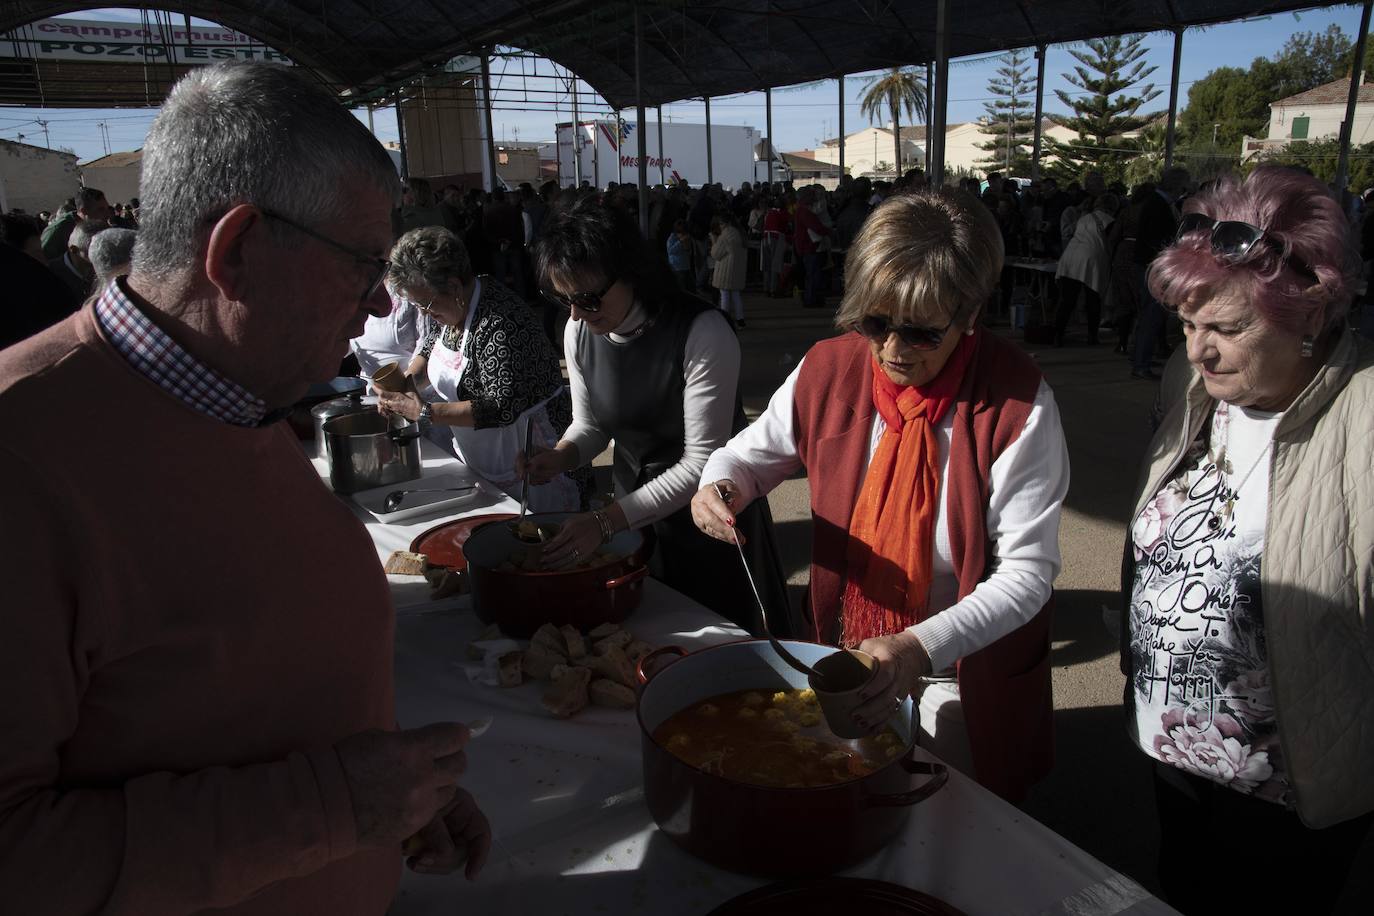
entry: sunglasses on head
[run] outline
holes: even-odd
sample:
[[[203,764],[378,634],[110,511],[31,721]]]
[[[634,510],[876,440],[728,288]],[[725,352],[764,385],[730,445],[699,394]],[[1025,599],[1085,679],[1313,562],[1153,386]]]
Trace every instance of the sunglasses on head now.
[[[547,289],[542,293],[549,301],[570,311],[574,308],[587,313],[595,313],[600,310],[602,298],[607,294],[617,281],[612,278],[599,292],[584,291],[576,292],[570,295],[564,295]]]
[[[877,341],[885,340],[890,333],[895,333],[905,346],[921,350],[933,350],[938,348],[952,325],[952,321],[943,328],[922,327],[910,324],[893,324],[887,316],[867,314],[860,319],[857,330],[864,336]]]
[[[1241,221],[1218,221],[1200,213],[1189,213],[1181,218],[1176,236],[1176,241],[1193,232],[1208,232],[1212,254],[1230,261],[1238,261],[1244,259],[1258,243],[1263,242],[1287,262],[1298,273],[1315,281],[1316,277],[1311,268],[1293,256],[1285,256],[1283,245],[1262,229]]]

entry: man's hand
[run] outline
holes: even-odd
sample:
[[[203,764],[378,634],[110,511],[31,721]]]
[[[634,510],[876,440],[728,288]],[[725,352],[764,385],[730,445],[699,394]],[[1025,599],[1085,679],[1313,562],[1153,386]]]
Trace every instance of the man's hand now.
[[[467,766],[463,750],[470,731],[461,724],[436,723],[422,728],[394,732],[366,731],[341,740],[335,746],[352,797],[358,845],[373,847],[395,847],[420,830],[457,797],[457,782]]]
[[[733,544],[737,535],[741,544],[746,543],[746,538],[736,530],[736,517],[732,507],[738,506],[741,500],[741,492],[734,482],[727,478],[702,487],[692,499],[691,512],[693,520],[699,529],[708,535],[722,541]],[[722,499],[720,493],[723,489],[726,498]]]
[[[407,864],[414,872],[425,874],[449,874],[466,862],[465,874],[468,880],[475,880],[489,857],[492,840],[490,824],[471,795],[465,790],[459,789],[453,800],[438,813],[431,821],[406,843],[404,848],[408,855]]]

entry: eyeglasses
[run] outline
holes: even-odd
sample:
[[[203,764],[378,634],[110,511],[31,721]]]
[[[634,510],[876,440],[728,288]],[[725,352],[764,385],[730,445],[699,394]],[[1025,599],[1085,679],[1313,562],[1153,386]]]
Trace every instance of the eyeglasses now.
[[[1241,221],[1217,221],[1202,213],[1189,213],[1181,218],[1176,236],[1176,241],[1193,232],[1209,232],[1212,253],[1233,262],[1243,260],[1261,240],[1288,263],[1298,273],[1315,281],[1316,276],[1310,267],[1295,257],[1284,254],[1284,246],[1262,229]]]
[[[349,256],[359,263],[369,266],[376,271],[361,298],[363,302],[371,299],[383,283],[389,271],[391,264],[389,260],[370,255],[343,244],[319,232],[271,210],[261,209],[262,215],[286,225]]]
[[[616,283],[617,279],[610,279],[604,288],[597,292],[585,291],[576,292],[568,296],[546,289],[543,294],[549,301],[570,311],[575,307],[582,312],[595,313],[600,310],[602,299]]]
[[[890,333],[895,333],[905,346],[921,350],[933,350],[938,348],[952,325],[953,321],[942,328],[925,327],[908,324],[894,325],[887,316],[867,314],[860,319],[857,329],[862,335],[876,341],[884,341]]]

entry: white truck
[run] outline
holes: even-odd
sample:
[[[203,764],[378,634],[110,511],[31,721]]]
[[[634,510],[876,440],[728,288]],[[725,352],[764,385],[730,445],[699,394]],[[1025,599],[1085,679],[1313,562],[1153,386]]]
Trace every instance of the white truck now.
[[[581,180],[603,189],[611,182],[632,184],[638,181],[638,141],[635,122],[627,119],[618,124],[615,120],[585,120],[575,127],[570,121],[557,124],[559,182],[564,188],[576,185],[573,145],[577,138]],[[658,123],[652,115],[646,121],[647,182],[652,185],[686,182],[696,188],[708,182],[706,125],[668,121],[662,124],[663,148],[660,152]],[[727,188],[737,189],[742,182],[766,181],[767,163],[757,158],[763,136],[754,127],[712,124],[711,180]],[[780,159],[774,161],[774,181],[787,180]]]

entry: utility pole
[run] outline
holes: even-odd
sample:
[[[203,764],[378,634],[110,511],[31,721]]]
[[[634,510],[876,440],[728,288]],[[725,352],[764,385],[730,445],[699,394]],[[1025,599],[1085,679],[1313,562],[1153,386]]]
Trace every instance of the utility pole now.
[[[45,142],[45,147],[50,148],[49,122],[46,120],[38,119],[36,122],[44,132]]]

